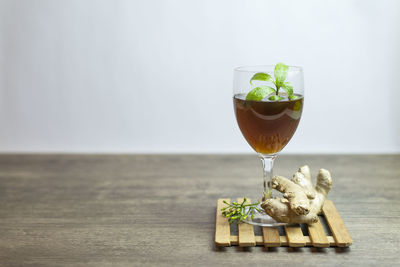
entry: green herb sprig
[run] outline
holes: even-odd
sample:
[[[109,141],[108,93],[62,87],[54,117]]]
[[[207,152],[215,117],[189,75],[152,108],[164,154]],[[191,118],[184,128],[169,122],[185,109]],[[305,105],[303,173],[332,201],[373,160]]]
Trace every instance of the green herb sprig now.
[[[253,85],[252,81],[264,81],[269,82],[274,84],[275,88],[268,86],[259,86],[252,89],[246,96],[246,100],[262,101],[266,96],[271,95],[268,99],[272,101],[278,101],[283,99],[283,97],[279,95],[279,91],[281,88],[287,92],[289,100],[293,100],[299,97],[293,94],[293,87],[290,82],[285,82],[290,67],[282,63],[275,64],[274,74],[274,78],[270,75],[266,73],[262,73],[262,72],[254,74],[250,80],[250,84]]]
[[[245,220],[251,215],[251,219],[254,219],[254,211],[262,212],[261,211],[257,206],[259,202],[251,204],[250,203],[246,203],[248,199],[244,198],[242,203],[233,202],[231,204],[225,201],[223,201],[227,206],[221,209],[223,215],[228,218],[230,224],[234,223],[237,224]]]

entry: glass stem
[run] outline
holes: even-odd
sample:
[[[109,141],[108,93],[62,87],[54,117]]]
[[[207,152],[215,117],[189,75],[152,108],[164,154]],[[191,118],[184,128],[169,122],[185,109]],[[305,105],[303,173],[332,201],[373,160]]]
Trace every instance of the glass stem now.
[[[259,154],[259,156],[261,160],[263,168],[263,179],[264,177],[263,184],[263,195],[262,199],[263,201],[267,199],[272,198],[272,185],[271,181],[273,174],[273,167],[274,161],[277,155],[275,154],[263,155],[265,154]]]

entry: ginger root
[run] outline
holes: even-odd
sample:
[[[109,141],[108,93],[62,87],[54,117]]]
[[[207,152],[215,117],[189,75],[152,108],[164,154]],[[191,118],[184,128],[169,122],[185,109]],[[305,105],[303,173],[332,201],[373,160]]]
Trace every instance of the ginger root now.
[[[311,176],[309,167],[305,165],[296,172],[291,180],[281,176],[274,176],[271,181],[273,189],[280,191],[283,195],[283,198],[266,199],[261,205],[267,214],[277,221],[287,223],[304,223],[311,224],[318,221],[318,215],[321,211],[325,199],[332,186],[332,180],[329,171],[321,168],[317,176],[316,186],[314,187],[311,181]]]

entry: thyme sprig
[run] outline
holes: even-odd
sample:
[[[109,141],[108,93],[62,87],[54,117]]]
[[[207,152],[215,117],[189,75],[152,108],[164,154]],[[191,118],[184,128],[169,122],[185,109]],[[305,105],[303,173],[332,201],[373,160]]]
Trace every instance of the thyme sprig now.
[[[223,215],[228,218],[230,224],[234,223],[237,224],[245,220],[251,215],[251,219],[254,219],[254,212],[256,211],[261,212],[261,210],[257,207],[260,203],[259,202],[251,204],[250,203],[246,203],[248,199],[244,198],[242,203],[232,202],[231,204],[225,201],[223,201],[227,206],[221,209]]]

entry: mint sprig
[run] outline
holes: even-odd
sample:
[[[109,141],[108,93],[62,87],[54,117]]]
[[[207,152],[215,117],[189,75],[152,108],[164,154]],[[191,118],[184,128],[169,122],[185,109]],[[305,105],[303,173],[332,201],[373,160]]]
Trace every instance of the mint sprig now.
[[[279,95],[279,91],[281,88],[286,91],[290,100],[298,98],[297,96],[293,95],[293,87],[289,82],[285,82],[290,67],[282,63],[275,64],[274,74],[274,78],[269,74],[260,72],[253,75],[253,76],[250,80],[250,84],[253,85],[253,81],[257,80],[258,81],[264,81],[273,83],[275,86],[275,88],[268,86],[259,86],[252,89],[246,96],[246,100],[260,101],[269,95],[274,94],[267,99],[274,101],[278,101],[284,98]]]

